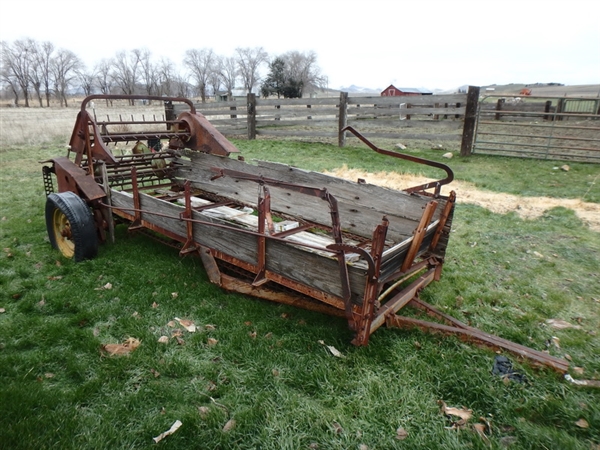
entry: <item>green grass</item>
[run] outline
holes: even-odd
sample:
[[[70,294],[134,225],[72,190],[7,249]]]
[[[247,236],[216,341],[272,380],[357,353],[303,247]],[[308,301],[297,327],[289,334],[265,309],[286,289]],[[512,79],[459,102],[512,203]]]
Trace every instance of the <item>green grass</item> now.
[[[178,257],[176,251],[118,226],[116,244],[102,246],[97,259],[76,264],[61,257],[48,243],[43,216],[44,196],[39,160],[64,154],[64,146],[52,145],[45,148],[0,149],[0,309],[0,389],[0,449],[119,449],[124,448],[305,449],[316,443],[319,449],[389,449],[490,449],[533,449],[589,449],[600,444],[600,391],[572,386],[547,369],[538,370],[510,356],[516,367],[527,375],[529,384],[506,383],[490,373],[495,353],[462,343],[457,338],[380,328],[366,348],[352,348],[346,322],[330,317],[224,292],[208,282],[199,259]],[[427,287],[421,297],[452,315],[482,329],[557,356],[571,355],[572,365],[585,369],[577,378],[600,379],[600,235],[587,229],[569,209],[555,208],[536,221],[523,221],[513,214],[497,215],[476,206],[461,204],[457,206],[443,279]],[[530,184],[526,195],[581,198],[599,166],[571,164],[571,171],[554,174],[563,186],[548,184],[543,176],[552,174],[553,163],[476,156],[449,160],[458,177],[490,190],[519,193]],[[389,170],[386,160],[363,148],[339,149],[329,145],[270,141],[236,142],[246,157],[283,161],[311,169],[333,169],[344,164],[372,171]],[[473,409],[473,424],[482,416],[492,420],[493,432],[486,443],[469,427],[457,432],[440,412],[439,399],[451,406]],[[157,343],[158,338],[173,331],[167,324],[176,317],[194,320],[200,331],[183,334],[184,345]],[[99,351],[102,344],[121,342],[130,336],[141,340],[141,346],[128,357],[107,357]],[[544,323],[551,317],[582,325],[580,329],[553,330]],[[176,419],[184,425],[156,446],[151,439],[169,428]],[[340,350],[345,358],[332,357],[319,340]],[[585,199],[598,202],[600,195],[596,184]],[[409,432],[406,441],[394,439],[399,426]],[[419,151],[416,155],[439,159],[434,151]],[[229,433],[222,428],[230,418],[237,422]],[[550,343],[553,336],[559,338],[560,350]],[[583,417],[589,428],[574,424]],[[209,408],[204,418],[197,408]],[[401,171],[413,170],[401,163]],[[113,289],[100,289],[110,282]]]
[[[455,179],[470,182],[480,189],[525,196],[548,196],[558,198],[582,198],[587,202],[600,203],[600,168],[597,164],[577,163],[569,163],[570,171],[563,171],[558,168],[566,163],[557,161],[542,161],[493,156],[475,155],[468,157],[454,156],[451,160],[441,157],[447,151],[433,150],[411,150],[408,154],[446,164],[454,171]],[[248,159],[273,160],[313,170],[331,170],[346,165],[351,169],[362,169],[370,172],[389,171],[424,175],[443,179],[446,174],[442,170],[380,155],[361,144],[341,148],[327,144],[286,141],[282,144],[278,141],[254,141],[240,140],[234,142]],[[376,144],[385,149],[393,149],[392,145],[383,143]]]

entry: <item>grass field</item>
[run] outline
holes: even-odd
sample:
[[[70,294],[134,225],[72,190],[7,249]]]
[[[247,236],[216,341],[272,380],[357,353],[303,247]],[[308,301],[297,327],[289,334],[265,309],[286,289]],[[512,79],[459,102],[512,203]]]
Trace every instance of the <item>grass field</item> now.
[[[102,246],[97,259],[75,264],[49,248],[43,214],[45,201],[39,161],[65,153],[64,137],[50,142],[4,143],[0,149],[0,417],[0,449],[84,448],[105,449],[127,448],[288,449],[465,449],[600,449],[600,390],[573,385],[548,369],[536,369],[508,354],[516,369],[528,378],[524,384],[491,374],[495,353],[446,337],[389,329],[378,330],[367,348],[352,348],[346,321],[224,292],[208,282],[200,261],[192,257],[179,259],[175,250],[118,227],[116,244]],[[421,297],[446,312],[485,331],[572,361],[570,373],[576,379],[600,380],[600,234],[591,230],[568,208],[552,208],[536,220],[523,220],[515,213],[501,215],[471,204],[458,204],[442,280],[427,287]],[[571,171],[550,176],[556,163],[475,156],[450,160],[458,179],[471,182],[480,189],[521,195],[575,198],[599,204],[598,165],[572,164]],[[333,170],[344,165],[372,172],[391,171],[387,160],[360,148],[276,141],[235,141],[245,157],[275,160],[315,170]],[[141,342],[129,355],[111,356],[104,345],[122,343],[130,337]],[[466,422],[442,413],[442,403],[473,414]],[[152,440],[178,420],[183,426],[158,444]],[[175,318],[192,320],[198,330],[187,332]],[[435,151],[418,151],[413,154],[442,160]],[[336,358],[320,341],[337,349],[344,356]],[[411,172],[411,166],[400,164],[394,171]],[[566,329],[548,323],[550,319],[561,320]]]

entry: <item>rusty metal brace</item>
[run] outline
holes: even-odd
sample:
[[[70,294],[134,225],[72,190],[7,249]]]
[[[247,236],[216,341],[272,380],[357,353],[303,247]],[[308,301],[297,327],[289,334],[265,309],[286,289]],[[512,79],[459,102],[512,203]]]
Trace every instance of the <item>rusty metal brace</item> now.
[[[191,192],[190,181],[186,179],[184,186],[185,210],[180,213],[180,219],[185,221],[186,225],[186,240],[181,249],[179,253],[181,256],[198,251],[199,249],[195,242],[193,234],[193,221],[185,219],[192,219]]]
[[[455,335],[464,341],[471,342],[497,350],[502,349],[530,360],[535,364],[548,366],[560,373],[565,373],[568,369],[569,363],[563,359],[554,357],[546,353],[529,348],[471,327],[456,319],[441,312],[431,305],[414,296],[408,303],[409,306],[419,309],[447,324],[442,324],[391,314],[386,315],[386,326],[406,329],[417,328],[427,332],[440,333],[447,335]]]

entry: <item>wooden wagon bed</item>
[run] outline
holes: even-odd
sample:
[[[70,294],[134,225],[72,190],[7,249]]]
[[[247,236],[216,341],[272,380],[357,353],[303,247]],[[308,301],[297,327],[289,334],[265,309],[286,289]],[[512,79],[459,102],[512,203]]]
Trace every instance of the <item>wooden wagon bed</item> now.
[[[165,99],[189,104],[190,111],[160,123],[165,128],[153,131],[110,132],[110,122],[98,122],[85,111],[84,105],[93,99],[113,96],[92,96],[84,100],[71,140],[71,155],[51,160],[52,166],[44,168],[44,180],[48,196],[47,219],[51,244],[76,260],[95,256],[95,250],[85,240],[114,240],[114,220],[128,223],[129,231],[148,230],[177,244],[181,255],[199,255],[211,282],[231,291],[344,317],[354,334],[353,345],[367,345],[373,332],[383,325],[398,327],[414,327],[450,334],[496,348],[504,349],[565,372],[567,362],[482,332],[441,313],[419,299],[419,292],[441,276],[454,210],[455,194],[441,195],[441,186],[452,182],[452,170],[442,164],[377,148],[352,128],[348,128],[374,152],[442,169],[446,178],[398,191],[367,184],[363,180],[350,181],[277,163],[262,161],[249,163],[233,157],[239,151],[184,99]],[[445,325],[402,317],[396,313],[408,304],[444,321]],[[112,142],[136,142],[131,154],[117,156],[110,149]],[[91,231],[79,224],[79,217],[96,227]],[[60,194],[54,194],[51,174],[55,174]]]

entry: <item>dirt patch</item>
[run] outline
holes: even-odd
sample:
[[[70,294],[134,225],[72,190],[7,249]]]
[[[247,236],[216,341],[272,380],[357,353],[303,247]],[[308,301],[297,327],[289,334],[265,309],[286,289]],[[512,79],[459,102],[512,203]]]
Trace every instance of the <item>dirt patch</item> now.
[[[584,202],[578,199],[561,199],[545,197],[525,197],[508,194],[479,190],[470,183],[461,181],[453,181],[450,186],[443,186],[442,193],[447,195],[450,190],[454,190],[457,195],[457,202],[474,204],[485,208],[495,213],[504,214],[515,211],[522,219],[534,219],[541,216],[544,212],[555,207],[565,207],[573,210],[579,218],[593,230],[600,233],[600,204]],[[354,181],[361,177],[368,183],[394,189],[401,189],[425,183],[432,180],[425,177],[406,174],[380,172],[375,174],[352,169],[342,168],[328,173],[335,176]]]

